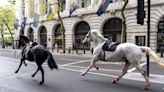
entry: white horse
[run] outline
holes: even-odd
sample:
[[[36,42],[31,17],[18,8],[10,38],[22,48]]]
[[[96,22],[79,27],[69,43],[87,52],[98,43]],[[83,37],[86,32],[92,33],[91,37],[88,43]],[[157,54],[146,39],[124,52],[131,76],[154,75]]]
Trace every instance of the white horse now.
[[[148,47],[144,46],[138,46],[132,43],[121,43],[123,44],[119,44],[115,51],[113,52],[108,51],[106,55],[105,60],[111,62],[125,62],[125,65],[122,74],[115,79],[114,78],[113,83],[115,83],[119,81],[127,72],[129,66],[132,65],[143,75],[146,81],[144,88],[146,91],[150,85],[149,79],[145,71],[139,66],[139,62],[141,61],[142,55],[142,51],[144,51],[149,55],[153,57],[153,58],[157,63],[159,65],[163,68],[164,68],[164,65],[161,61],[160,63],[160,58],[157,56],[155,52]],[[101,33],[97,30],[95,29],[91,29],[86,35],[83,41],[82,41],[83,43],[92,41],[95,45],[93,53],[93,56],[91,62],[89,66],[85,71],[81,73],[83,77],[92,67],[93,67],[97,69],[99,69],[98,68],[95,63],[99,60],[103,60],[102,59],[104,52],[102,48],[102,47],[107,40],[107,39],[103,37]]]

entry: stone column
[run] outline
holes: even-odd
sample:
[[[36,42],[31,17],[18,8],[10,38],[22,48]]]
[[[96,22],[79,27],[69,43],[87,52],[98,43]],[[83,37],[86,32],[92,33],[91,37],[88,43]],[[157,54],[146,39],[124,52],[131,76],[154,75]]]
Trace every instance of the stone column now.
[[[44,16],[46,13],[46,0],[38,0],[37,4],[38,6],[38,11],[40,16]]]
[[[66,10],[69,10],[71,5],[71,0],[66,0]]]
[[[56,0],[54,0],[54,4],[53,9],[57,10],[56,11],[57,13],[58,5],[57,3],[59,2]]]
[[[91,0],[91,6],[97,5],[98,4],[98,0]]]

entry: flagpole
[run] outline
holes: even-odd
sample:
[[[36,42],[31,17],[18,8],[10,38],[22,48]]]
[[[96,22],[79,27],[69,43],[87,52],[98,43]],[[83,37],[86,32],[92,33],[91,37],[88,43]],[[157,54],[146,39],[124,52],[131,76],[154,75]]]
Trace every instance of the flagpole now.
[[[65,50],[65,29],[64,24],[61,18],[60,13],[61,7],[60,3],[63,3],[59,0],[58,1],[58,12],[57,12],[59,19],[61,23],[61,27],[63,39],[62,41],[63,49],[63,53],[67,52]]]
[[[151,13],[151,9],[150,4],[151,6],[151,0],[148,0],[147,5],[148,3],[148,14],[147,27],[147,46],[150,47],[150,23],[151,17],[150,19],[151,15],[150,17]],[[149,56],[147,54],[147,74],[149,77],[149,67],[150,69],[149,65],[150,67],[149,60]]]
[[[127,28],[126,23],[126,18],[124,12],[129,0],[123,0],[124,2],[124,4],[121,11],[122,19],[122,28],[121,39],[121,43],[127,42],[126,41],[126,32]]]

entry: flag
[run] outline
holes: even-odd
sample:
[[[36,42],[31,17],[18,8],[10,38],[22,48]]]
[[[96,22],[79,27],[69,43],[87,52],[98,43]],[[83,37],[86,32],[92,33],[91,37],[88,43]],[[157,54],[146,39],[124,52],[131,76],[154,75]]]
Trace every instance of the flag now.
[[[73,12],[77,9],[81,7],[80,6],[74,2],[71,4],[71,5],[69,13],[69,18]]]
[[[49,6],[47,17],[48,20],[52,20],[54,18],[56,11],[55,10],[51,10],[53,9]]]
[[[95,13],[99,16],[102,15],[106,10],[110,2],[112,2],[112,0],[102,0],[102,2],[97,12]]]
[[[16,18],[14,25],[14,29],[18,30],[19,22],[18,18],[17,20]]]
[[[38,27],[39,18],[39,14],[35,13],[34,16],[34,20],[33,25],[34,27]]]
[[[22,29],[24,29],[26,25],[27,19],[27,17],[23,17],[23,20],[21,25]]]
[[[46,0],[40,0],[39,2],[39,6],[40,16],[44,16],[46,13],[47,9],[47,5],[48,5]]]

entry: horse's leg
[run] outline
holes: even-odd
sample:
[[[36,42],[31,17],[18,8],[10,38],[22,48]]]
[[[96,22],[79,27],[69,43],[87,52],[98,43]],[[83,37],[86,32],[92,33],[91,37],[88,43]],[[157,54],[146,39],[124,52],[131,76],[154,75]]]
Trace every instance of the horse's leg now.
[[[24,61],[24,59],[22,57],[21,60],[20,64],[18,68],[15,72],[15,73],[19,73],[18,72],[21,66]]]
[[[27,65],[27,63],[25,61],[23,62],[26,67]]]
[[[150,85],[149,79],[145,71],[138,65],[134,65],[138,71],[142,74],[146,81],[144,88],[146,90],[148,90],[148,88]]]
[[[130,64],[127,60],[126,63],[122,72],[122,74],[112,81],[112,83],[116,83],[117,82],[126,74],[128,69],[130,65]]]
[[[38,65],[40,72],[41,70],[42,77],[42,81],[40,83],[41,86],[44,82],[44,71],[41,65],[39,67]]]
[[[39,69],[38,67],[36,71],[32,76],[33,77],[35,77],[36,73],[40,70]]]
[[[96,66],[95,63],[97,60],[95,57],[93,57],[90,64],[87,69],[83,72],[81,74],[83,77],[91,68]]]

